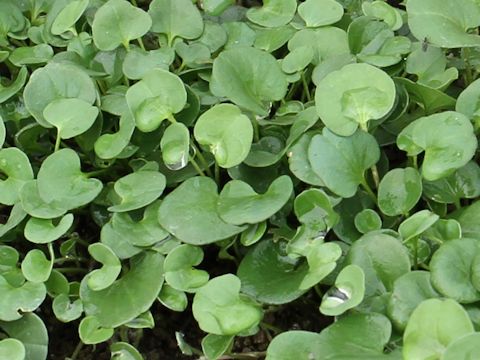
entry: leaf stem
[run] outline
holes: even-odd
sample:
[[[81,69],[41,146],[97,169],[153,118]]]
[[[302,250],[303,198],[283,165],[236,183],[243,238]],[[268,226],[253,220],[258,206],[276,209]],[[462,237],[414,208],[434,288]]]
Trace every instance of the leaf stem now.
[[[375,194],[364,178],[363,181],[361,183],[362,186],[369,196],[373,199],[376,205],[377,203],[377,198]]]
[[[215,162],[214,166],[214,170],[215,182],[218,184],[216,185],[220,185],[220,169],[217,163],[218,162]]]
[[[378,169],[375,163],[370,169],[372,173],[373,181],[374,179],[375,188],[378,189],[380,181],[378,170]]]
[[[470,51],[468,47],[467,47],[463,49],[463,53],[464,55],[463,59],[465,63],[465,82],[466,82],[465,86],[467,86],[473,82],[473,78],[472,69],[470,63],[469,56],[470,58]]]
[[[307,81],[306,82],[305,72],[302,72],[301,78],[304,90],[304,92],[306,96],[308,102],[312,101],[311,100],[311,96]]]
[[[209,165],[205,158],[197,146],[195,145],[194,140],[192,137],[190,143],[192,144],[191,145],[195,152],[195,156],[197,156],[200,162],[205,169],[209,177],[213,178],[213,175],[210,170]]]
[[[137,41],[141,49],[144,51],[146,50],[142,39],[141,37],[137,39]]]
[[[55,145],[54,150],[54,152],[56,152],[60,149],[61,141],[60,133],[60,129],[57,129],[57,133]]]
[[[79,341],[77,345],[74,350],[74,351],[70,357],[70,360],[76,360],[76,359],[84,345],[82,341]]]
[[[192,164],[192,165],[200,176],[206,176],[205,174],[198,164],[191,155],[189,158],[189,159]]]

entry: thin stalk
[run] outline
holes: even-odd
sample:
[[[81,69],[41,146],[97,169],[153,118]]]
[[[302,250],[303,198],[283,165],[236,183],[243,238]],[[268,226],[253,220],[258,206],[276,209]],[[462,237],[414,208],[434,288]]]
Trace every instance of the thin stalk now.
[[[417,270],[418,268],[418,237],[415,237],[413,240],[414,249],[413,258],[413,264],[414,270]]]
[[[74,350],[74,351],[70,357],[70,360],[76,360],[76,359],[84,345],[82,341],[79,341],[77,345]]]
[[[195,145],[193,137],[190,142],[192,147],[193,148],[195,152],[195,156],[198,157],[199,160],[205,169],[205,170],[209,177],[213,178],[214,177],[210,170],[209,165],[205,158],[197,146]]]
[[[220,169],[217,163],[215,162],[214,168],[214,172],[215,182],[218,184],[216,185],[220,185]]]
[[[377,198],[375,194],[371,188],[368,184],[366,180],[364,179],[361,184],[361,185],[370,197],[374,200],[375,204],[377,203]]]
[[[312,101],[311,100],[311,96],[307,81],[304,72],[302,72],[301,78],[304,90],[304,95],[305,93],[308,102]]]
[[[200,176],[206,176],[205,174],[198,164],[191,155],[189,158],[189,159],[192,164],[192,165],[197,172]]]
[[[464,58],[463,59],[465,63],[466,68],[465,69],[465,80],[466,84],[465,85],[467,86],[473,82],[473,75],[471,66],[469,58],[470,56],[470,51],[468,47],[463,49]]]
[[[57,152],[60,148],[61,142],[60,131],[58,128],[57,133],[56,140],[54,150],[54,152]]]
[[[141,37],[137,39],[137,41],[141,49],[145,51],[146,50],[142,39]]]
[[[375,163],[370,169],[372,173],[373,181],[374,179],[375,188],[377,188],[378,189],[380,181],[378,170],[378,169]]]

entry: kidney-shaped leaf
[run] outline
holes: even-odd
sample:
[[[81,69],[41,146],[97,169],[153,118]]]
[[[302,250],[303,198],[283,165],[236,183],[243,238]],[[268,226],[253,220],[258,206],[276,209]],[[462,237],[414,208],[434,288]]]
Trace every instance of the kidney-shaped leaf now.
[[[260,307],[247,297],[240,294],[241,282],[235,275],[227,274],[212,279],[204,286],[197,291],[194,297],[192,307],[193,315],[202,330],[206,332],[218,335],[234,335],[247,330],[257,325],[263,317],[263,313]]]
[[[440,47],[450,48],[467,47],[475,47],[480,45],[480,36],[466,33],[469,29],[478,27],[480,24],[480,8],[475,0],[409,0],[407,4],[408,24],[413,35],[419,40],[427,39],[428,42]]]
[[[219,215],[225,222],[236,225],[247,223],[251,224],[260,222],[269,218],[281,209],[287,202],[293,190],[293,184],[289,176],[284,175],[274,180],[264,194],[258,194],[246,183],[240,180],[233,180],[227,183],[220,193],[217,205],[217,210]]]
[[[265,27],[277,27],[285,25],[291,21],[295,13],[297,6],[297,2],[294,0],[263,0],[263,6],[259,8],[253,8],[249,9],[246,15],[248,19],[252,22]]]
[[[294,205],[294,212],[300,222],[311,228],[322,231],[332,228],[338,221],[339,217],[333,208],[332,200],[331,200],[326,193],[319,189],[312,188],[304,191],[295,198]]]
[[[249,153],[253,138],[253,127],[248,117],[242,114],[240,110],[237,106],[230,104],[220,104],[213,107],[201,115],[195,124],[194,133],[196,140],[201,144],[209,147],[219,165],[224,168],[229,168],[238,165],[246,158]]]
[[[382,178],[378,190],[378,205],[384,214],[391,216],[399,215],[408,213],[416,204],[420,198],[422,193],[422,186],[421,177],[417,170],[413,168],[406,168],[404,169],[398,168],[390,171]]]
[[[71,149],[66,148],[58,151],[47,157],[43,162],[38,173],[37,180],[38,192],[41,198],[46,202],[59,202],[64,209],[74,209],[89,203],[99,194],[103,186],[102,182],[98,179],[90,178],[81,171],[80,159],[77,153]]]
[[[469,119],[463,114],[451,111],[440,113],[420,118],[411,123],[398,135],[397,144],[400,149],[406,151],[409,156],[415,156],[425,150],[425,155],[422,167],[422,175],[426,180],[433,181],[449,175],[459,168],[465,165],[474,156],[477,146],[477,140],[474,134],[473,127]]]
[[[156,68],[145,75],[143,79],[129,88],[126,93],[126,98],[128,106],[134,117],[138,129],[144,132],[150,132],[156,130],[160,125],[162,121],[181,111],[185,105],[187,100],[187,94],[182,80],[176,75],[160,68]]]
[[[346,198],[354,196],[359,185],[365,182],[364,172],[376,163],[380,157],[380,152],[378,144],[373,136],[361,130],[357,130],[354,134],[348,137],[339,136],[324,128],[322,135],[315,135],[311,140],[308,151],[308,157],[313,170],[323,181],[330,190],[339,195]]]
[[[343,16],[344,10],[341,4],[334,0],[307,0],[298,5],[298,13],[303,20],[304,20],[307,27],[316,27],[328,25],[333,24],[340,20]]]
[[[403,336],[403,354],[405,359],[435,359],[443,358],[442,355],[449,344],[463,336],[474,332],[473,326],[467,312],[455,301],[451,299],[439,300],[441,299],[429,299],[423,301],[413,312],[409,320]]]
[[[44,252],[38,249],[31,249],[26,255],[22,262],[21,267],[22,273],[26,280],[36,283],[42,283],[48,280],[50,276],[53,264],[53,262],[49,261],[45,255]]]
[[[152,20],[148,14],[140,8],[134,6],[125,0],[110,0],[98,9],[93,20],[92,29],[93,39],[95,44],[100,50],[109,51],[116,49],[120,45],[124,45],[127,49],[130,41],[141,37],[146,34],[152,25]]]
[[[61,218],[55,226],[51,219],[42,219],[31,217],[27,222],[24,229],[24,234],[26,239],[34,243],[43,244],[51,242],[59,238],[68,231],[68,230],[72,225],[75,217],[71,214],[67,214]]]
[[[19,201],[19,194],[21,189],[25,182],[33,179],[33,171],[28,158],[27,155],[17,148],[13,147],[0,150],[0,172],[4,175],[4,179],[0,179],[0,204],[13,205]]]
[[[46,297],[46,289],[44,283],[35,283],[27,281],[21,287],[14,287],[5,280],[4,276],[0,276],[0,292],[2,295],[0,298],[0,320],[5,321],[19,320],[24,312],[32,312],[40,306]]]
[[[89,246],[88,250],[93,259],[103,264],[102,268],[94,270],[89,273],[87,283],[90,289],[97,291],[102,290],[110,286],[117,278],[121,270],[121,263],[117,257],[109,247],[101,243],[94,243]]]
[[[100,326],[107,328],[111,328],[119,326],[133,319],[149,309],[155,300],[159,293],[163,283],[163,263],[164,259],[162,255],[155,252],[148,251],[132,258],[130,266],[130,271],[120,279],[116,281],[107,289],[96,291],[91,290],[88,285],[89,274],[82,281],[80,287],[80,297],[83,302],[86,315],[96,317]]]
[[[288,84],[285,75],[282,71],[275,58],[270,54],[254,48],[246,47],[237,47],[222,52],[214,61],[213,66],[210,87],[213,94],[220,97],[224,96],[239,106],[256,114],[262,116],[267,115],[272,101],[279,101],[285,96]]]
[[[315,95],[315,101],[318,114],[323,122],[330,130],[339,135],[346,136],[352,135],[359,126],[366,127],[368,121],[382,118],[391,110],[395,101],[395,84],[388,74],[370,64],[350,64],[337,71],[332,72],[319,82]]]

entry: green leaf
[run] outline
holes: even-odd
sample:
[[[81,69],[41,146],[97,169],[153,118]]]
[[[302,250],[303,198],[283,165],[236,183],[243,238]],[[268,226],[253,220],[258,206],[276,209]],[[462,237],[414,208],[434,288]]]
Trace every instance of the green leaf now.
[[[104,134],[97,138],[94,145],[94,149],[97,156],[102,159],[111,159],[116,157],[120,155],[122,151],[126,148],[130,141],[132,135],[135,129],[135,122],[133,116],[129,112],[120,116],[119,124],[119,128],[117,132],[112,134]]]
[[[96,99],[96,92],[94,84],[92,80],[87,73],[77,66],[65,63],[61,63],[51,62],[44,67],[34,71],[30,77],[23,94],[26,108],[30,112],[40,125],[51,128],[51,124],[45,120],[43,113],[44,109],[53,101],[59,99],[66,99],[73,98],[87,102],[89,104],[93,104]],[[73,84],[70,79],[76,79]]]
[[[382,20],[389,25],[389,26],[393,31],[400,29],[403,24],[403,20],[400,11],[394,7],[385,2],[381,1],[375,1],[371,2],[362,2],[362,9],[365,15],[374,17]]]
[[[157,33],[161,33],[167,35],[169,46],[173,43],[173,38],[180,37],[186,39],[193,39],[197,38],[202,34],[204,25],[201,14],[195,6],[190,0],[155,0],[150,3],[149,10],[149,14],[153,20],[152,31]]]
[[[7,205],[13,205],[19,201],[20,190],[26,182],[33,179],[33,171],[28,158],[27,155],[17,148],[11,147],[12,148],[0,149],[0,172],[6,176],[6,179],[4,178],[0,180],[0,203]]]
[[[247,229],[241,233],[240,241],[243,245],[248,247],[258,242],[262,238],[265,233],[267,229],[267,223],[268,222],[264,221],[257,224],[253,224],[249,225]]]
[[[203,0],[202,5],[203,8],[206,13],[213,16],[217,16],[221,15],[224,11],[234,4],[236,2],[233,0]]]
[[[32,180],[25,183],[21,189],[20,195],[21,205],[25,211],[27,213],[33,217],[44,219],[51,219],[59,217],[64,215],[67,211],[58,201],[46,202],[41,198],[39,192],[36,180]]]
[[[337,71],[331,73],[321,80],[317,87],[315,98],[317,112],[324,123],[329,129],[339,135],[346,136],[352,135],[359,126],[366,127],[368,121],[383,118],[392,108],[395,101],[395,85],[392,79],[383,71],[373,66],[366,64],[350,64]]]
[[[333,242],[325,243],[321,243],[317,240],[316,244],[312,244],[306,255],[309,269],[308,272],[302,281],[299,287],[300,289],[305,290],[315,285],[321,281],[334,270],[336,266],[336,261],[342,256],[342,250],[338,244]]]
[[[277,27],[288,24],[293,19],[297,6],[297,2],[293,0],[264,0],[262,8],[252,8],[248,10],[246,15],[249,20],[254,23],[266,27]]]
[[[78,329],[79,334],[81,341],[85,344],[91,345],[101,343],[106,341],[111,338],[114,332],[113,328],[102,327],[98,319],[94,316],[87,316],[81,320]]]
[[[433,225],[439,219],[438,215],[430,211],[425,209],[413,214],[408,218],[403,221],[399,226],[398,231],[404,242],[406,242],[420,235]]]
[[[337,316],[343,313],[349,309],[354,308],[362,302],[365,292],[365,276],[362,268],[356,265],[348,265],[341,270],[336,279],[334,287],[325,294],[320,305],[320,312],[325,315],[333,316]]]
[[[416,205],[422,194],[422,186],[421,177],[417,170],[413,168],[408,168],[402,169],[398,168],[390,171],[382,178],[378,190],[378,206],[385,215],[392,216],[406,214]]]
[[[407,325],[407,323],[412,313],[415,309],[422,301],[433,298],[437,298],[441,296],[432,286],[430,273],[426,271],[413,271],[400,276],[394,283],[393,289],[388,304],[387,313],[392,322],[397,329],[403,331]]]
[[[128,48],[130,41],[141,37],[149,31],[152,25],[152,20],[148,14],[140,8],[134,6],[125,0],[110,0],[101,6],[95,14],[92,25],[92,31],[94,43],[100,50],[109,51],[116,49],[120,44]]]
[[[151,307],[161,289],[163,282],[163,256],[155,252],[147,251],[131,259],[129,272],[106,289],[98,291],[91,290],[88,285],[89,278],[88,274],[82,281],[80,287],[80,297],[84,305],[85,315],[95,317],[99,325],[103,328],[113,328],[131,321]]]
[[[121,262],[109,247],[101,243],[95,243],[88,246],[88,251],[94,260],[103,264],[101,269],[94,270],[89,273],[87,283],[88,286],[91,290],[98,291],[105,289],[111,286],[120,274],[121,270]]]
[[[355,226],[360,233],[365,234],[372,231],[380,230],[382,226],[382,220],[378,213],[371,209],[364,209],[355,216],[354,221]]]
[[[423,181],[424,194],[429,198],[439,203],[452,203],[459,204],[460,199],[467,198],[472,199],[477,198],[480,194],[480,167],[476,162],[470,161],[464,166],[455,171],[454,173],[444,178],[434,181]]]
[[[480,342],[480,333],[476,332],[460,337],[449,344],[442,357],[443,360],[452,360],[464,358],[464,359],[473,358],[480,350],[479,346]]]
[[[112,355],[111,359],[116,360],[142,360],[144,359],[140,353],[136,348],[129,344],[124,342],[116,342],[110,346],[111,354]]]
[[[276,243],[269,239],[265,239],[260,242],[254,247],[248,251],[238,268],[237,274],[241,281],[242,285],[242,292],[261,302],[271,304],[282,304],[291,302],[301,296],[306,290],[301,289],[300,285],[308,272],[308,267],[306,263],[302,263],[289,257],[282,248],[281,244]]]
[[[341,4],[334,0],[307,0],[298,6],[298,13],[305,22],[307,27],[318,27],[333,24],[340,20],[342,18],[344,10]]]
[[[437,46],[446,48],[473,47],[480,45],[480,36],[467,33],[468,29],[475,28],[480,25],[480,9],[477,2],[470,0],[409,0],[407,4],[408,21],[411,32],[417,39],[422,40],[426,38],[429,42]]]
[[[57,128],[58,135],[63,139],[68,139],[84,133],[92,126],[96,119],[99,112],[97,107],[90,105],[87,101],[71,98],[69,99],[58,99],[53,101],[46,106],[43,112],[43,115],[46,121]]]
[[[26,239],[34,243],[38,244],[42,244],[49,243],[59,238],[67,232],[73,224],[74,218],[73,214],[66,214],[60,219],[56,225],[52,223],[52,220],[48,219],[42,219],[31,217],[27,222],[25,226],[24,233]]]
[[[214,155],[217,163],[224,168],[229,168],[238,165],[246,158],[249,153],[253,138],[253,128],[249,118],[243,114],[237,106],[230,104],[220,104],[211,108],[200,116],[195,124],[194,133],[195,139],[202,145],[208,146],[210,150]]]
[[[462,114],[451,111],[440,113],[420,118],[409,124],[399,135],[397,139],[397,146],[402,150],[406,151],[409,156],[415,156],[425,150],[425,154],[422,166],[422,176],[429,181],[433,181],[452,174],[455,170],[464,166],[473,156],[477,147],[477,140],[473,132],[473,127],[469,119]]]
[[[293,190],[293,184],[289,176],[282,176],[273,181],[272,183],[264,194],[258,194],[246,183],[240,180],[233,180],[227,183],[220,193],[217,203],[217,210],[221,219],[226,222],[235,225],[239,225],[247,223],[252,224],[260,222],[265,220],[277,213],[287,202]]]
[[[129,174],[117,180],[114,185],[114,191],[121,199],[119,203],[109,207],[108,210],[112,212],[125,212],[141,208],[154,202],[164,191],[166,184],[166,180],[164,175],[158,171],[146,170],[139,171]]]
[[[292,74],[302,70],[309,65],[313,58],[314,53],[311,47],[303,46],[294,49],[283,59],[282,64],[282,69],[285,73]]]
[[[192,307],[193,315],[202,330],[206,332],[218,335],[235,335],[251,328],[257,325],[263,317],[263,313],[260,307],[247,297],[240,294],[241,282],[237,277],[231,274],[227,274],[212,279],[204,286],[197,291],[194,297]],[[241,314],[241,316],[235,316],[235,314]]]
[[[2,148],[5,142],[6,136],[6,130],[4,121],[2,117],[0,115],[0,149]]]
[[[208,360],[215,360],[221,357],[231,346],[233,342],[234,336],[224,336],[212,334],[209,334],[203,338],[201,343],[203,352]]]
[[[186,244],[183,244],[170,251],[166,258],[164,263],[165,281],[173,288],[180,291],[193,292],[208,282],[209,276],[208,272],[202,270],[198,270],[192,267],[199,265],[203,259],[203,253],[202,248]]]
[[[184,84],[178,76],[166,70],[156,68],[145,75],[142,80],[133,85],[127,90],[126,97],[127,103],[130,110],[134,116],[136,125],[138,129],[144,132],[150,132],[156,130],[160,125],[162,121],[181,111],[184,107],[187,99],[187,95]]]
[[[103,185],[101,181],[94,178],[90,178],[85,174],[81,172],[80,158],[74,150],[65,148],[53,153],[44,160],[37,175],[37,180],[38,192],[42,200],[48,203],[53,202],[59,203],[63,208],[70,209],[74,209],[89,203],[99,194],[102,189]],[[57,175],[62,173],[62,177]]]
[[[445,243],[435,252],[430,262],[431,277],[432,283],[436,290],[442,294],[461,303],[472,303],[480,300],[480,291],[477,286],[478,270],[478,258],[480,254],[479,243],[477,239],[463,238],[462,239],[452,240]]]
[[[320,186],[324,186],[322,179],[313,171],[312,166],[308,157],[308,148],[315,133],[311,132],[307,132],[300,137],[292,146],[287,153],[289,164],[290,171],[300,180],[308,184],[313,185]]]
[[[0,86],[0,104],[4,102],[9,99],[20,91],[24,85],[26,81],[28,73],[26,67],[22,67],[19,72],[16,79],[7,87],[4,87],[1,83]]]
[[[315,135],[312,139],[308,149],[308,158],[313,170],[323,181],[328,188],[336,194],[346,198],[354,196],[359,185],[365,183],[364,172],[372,166],[377,163],[380,157],[380,153],[378,144],[373,136],[363,131],[358,130],[352,135],[348,137],[339,136],[324,128],[322,135]]]
[[[167,284],[164,284],[159,294],[158,299],[164,306],[171,310],[179,312],[183,311],[187,308],[188,304],[188,299],[186,295],[183,291],[177,290]]]
[[[331,200],[326,193],[319,189],[312,188],[304,191],[295,198],[294,205],[294,211],[299,221],[309,227],[320,231],[330,229],[338,222],[338,215],[333,208],[333,205]]]
[[[25,360],[43,360],[47,358],[49,337],[48,338],[47,328],[41,319],[35,314],[29,313],[24,315],[20,320],[6,322],[0,321],[0,328],[12,338],[14,338],[22,342],[25,348]],[[4,359],[7,360],[12,360],[10,356]]]
[[[375,294],[381,294],[392,290],[395,280],[404,274],[409,272],[411,265],[407,250],[399,240],[389,235],[378,232],[372,232],[362,236],[362,237],[353,243],[346,257],[345,264],[354,264],[360,266],[364,272],[365,276],[365,297],[369,297]]]
[[[44,283],[35,283],[27,281],[19,287],[15,287],[8,283],[4,277],[0,275],[0,292],[2,293],[2,297],[0,297],[0,320],[5,321],[12,321],[20,319],[25,312],[31,312],[38,308],[43,302],[46,296],[46,289]]]
[[[171,48],[162,48],[153,50],[145,51],[138,48],[132,48],[126,55],[122,65],[122,72],[130,79],[138,80],[143,78],[147,73],[156,68],[160,68],[166,70],[168,70],[175,57],[175,51]]]
[[[240,227],[229,224],[223,221],[219,216],[217,212],[217,202],[219,197],[217,191],[217,187],[215,183],[212,179],[203,177],[194,177],[186,180],[173,191],[165,197],[159,208],[159,221],[162,226],[174,236],[187,244],[200,245],[211,243],[227,238],[243,231],[246,227]]]
[[[50,276],[52,270],[53,264],[53,258],[52,261],[47,259],[43,251],[37,249],[33,249],[28,252],[22,262],[21,266],[22,272],[26,280],[30,281],[34,283],[41,283],[47,281]]]
[[[25,347],[22,342],[16,339],[11,338],[7,338],[0,341],[0,359],[5,360],[24,360],[26,352]]]
[[[468,237],[477,238],[480,230],[480,223],[479,219],[480,211],[480,201],[477,201],[467,207],[462,208],[462,210],[455,214],[454,218],[456,218],[460,224],[462,229],[462,233],[464,237]]]
[[[51,28],[52,35],[60,35],[65,32],[71,31],[76,35],[75,27],[74,29],[75,24],[80,18],[89,5],[89,0],[79,0],[75,1],[72,1],[59,12],[54,21]]]
[[[463,336],[474,332],[474,329],[466,311],[456,301],[449,299],[442,300],[438,299],[428,299],[419,304],[412,314],[409,320],[403,336],[403,354],[405,358],[414,359],[443,358],[442,355],[449,344]],[[430,330],[435,328],[435,332]]]
[[[280,100],[285,96],[287,89],[287,81],[277,62],[273,56],[260,50],[252,48],[240,47],[242,48],[234,48],[224,51],[214,60],[210,88],[213,94],[219,97],[226,97],[241,108],[251,111],[257,115],[264,116],[268,114],[270,108],[271,102]]]
[[[83,305],[81,300],[77,299],[72,302],[67,294],[60,294],[54,298],[52,305],[52,309],[54,313],[56,318],[62,322],[70,322],[80,318],[83,312]]]
[[[46,44],[40,44],[30,47],[18,47],[13,50],[8,58],[15,66],[20,67],[23,65],[39,64],[48,62],[52,58],[54,54],[52,47]]]

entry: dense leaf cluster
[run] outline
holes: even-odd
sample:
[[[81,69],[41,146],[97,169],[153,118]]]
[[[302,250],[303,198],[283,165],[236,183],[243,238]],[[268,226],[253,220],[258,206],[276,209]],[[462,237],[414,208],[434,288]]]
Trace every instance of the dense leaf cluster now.
[[[375,359],[474,359],[480,352],[480,219],[480,170],[477,153],[480,124],[480,2],[476,0],[405,0],[399,7],[380,0],[267,0],[254,8],[232,0],[131,0],[0,0],[0,360],[46,360],[49,336],[41,316],[52,312],[58,321],[77,325],[81,346],[109,342],[112,358],[142,360],[142,348],[135,348],[143,329],[155,327],[152,304],[159,302],[164,312],[191,310],[204,336],[200,350],[189,345],[177,334],[181,352],[211,360],[243,358],[234,347],[234,339],[272,331],[274,336],[266,352],[251,352],[247,356],[270,360]],[[278,332],[263,320],[266,312],[274,310],[314,292],[319,309],[311,318],[335,317],[335,322],[318,333],[301,330]]]

